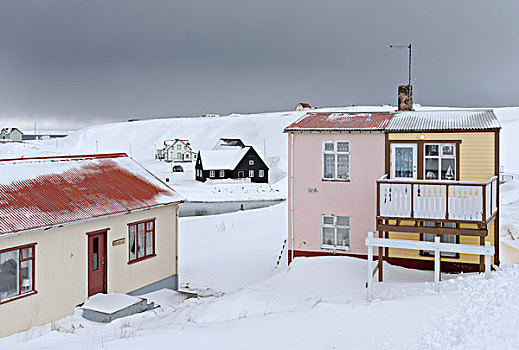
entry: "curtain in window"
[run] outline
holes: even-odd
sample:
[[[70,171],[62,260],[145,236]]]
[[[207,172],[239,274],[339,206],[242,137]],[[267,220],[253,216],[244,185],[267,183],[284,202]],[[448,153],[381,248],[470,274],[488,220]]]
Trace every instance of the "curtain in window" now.
[[[348,177],[348,171],[349,165],[348,167],[349,159],[349,155],[345,154],[337,154],[337,178],[340,179],[347,179]]]
[[[19,268],[19,250],[5,252],[0,254],[0,301],[11,297],[19,295]]]
[[[138,224],[138,228],[137,251],[137,258],[145,257],[144,256],[145,240],[145,236],[144,223],[140,223],[142,224]]]
[[[324,154],[324,162],[323,177],[326,178],[334,178],[335,166],[335,155],[333,154]]]
[[[135,225],[131,225],[130,228],[130,260],[132,260],[136,259],[136,227]]]

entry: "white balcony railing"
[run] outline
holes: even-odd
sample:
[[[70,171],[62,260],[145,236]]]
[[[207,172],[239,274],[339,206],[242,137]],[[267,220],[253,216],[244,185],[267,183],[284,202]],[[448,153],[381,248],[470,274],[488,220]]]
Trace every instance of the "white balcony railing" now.
[[[486,222],[497,212],[497,193],[498,179],[496,175],[484,182],[444,181],[415,180],[411,179],[388,179],[386,174],[381,179],[377,180],[378,201],[377,216],[380,217],[410,219],[431,219],[474,222]]]

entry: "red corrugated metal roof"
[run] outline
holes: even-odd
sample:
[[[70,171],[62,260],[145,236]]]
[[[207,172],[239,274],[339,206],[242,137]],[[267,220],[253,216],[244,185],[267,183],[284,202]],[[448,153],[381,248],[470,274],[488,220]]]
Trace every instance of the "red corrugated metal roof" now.
[[[62,224],[178,202],[182,199],[176,192],[125,154],[25,158],[0,160],[0,235]]]
[[[359,131],[380,131],[384,130],[394,114],[393,112],[379,112],[345,113],[330,112],[328,113],[317,112],[313,113],[308,113],[298,120],[287,127],[284,131],[330,131],[334,130]]]

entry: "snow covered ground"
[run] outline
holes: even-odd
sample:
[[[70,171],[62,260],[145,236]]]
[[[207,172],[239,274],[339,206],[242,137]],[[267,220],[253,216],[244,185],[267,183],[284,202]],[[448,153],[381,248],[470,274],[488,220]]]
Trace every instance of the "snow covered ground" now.
[[[478,274],[442,275],[441,292],[433,292],[433,273],[385,265],[385,282],[374,284],[374,302],[366,302],[365,281],[366,262],[358,259],[337,257],[297,258],[290,268],[275,269],[278,254],[286,234],[286,203],[274,207],[213,216],[181,219],[180,256],[180,284],[201,292],[202,297],[186,299],[176,292],[163,290],[145,296],[162,307],[154,310],[116,320],[109,324],[98,324],[82,319],[80,312],[52,324],[0,339],[0,349],[135,349],[143,347],[199,349],[275,349],[280,348],[321,349],[399,349],[412,348],[435,349],[513,349],[519,341],[519,276],[519,265],[500,269],[487,280]]]

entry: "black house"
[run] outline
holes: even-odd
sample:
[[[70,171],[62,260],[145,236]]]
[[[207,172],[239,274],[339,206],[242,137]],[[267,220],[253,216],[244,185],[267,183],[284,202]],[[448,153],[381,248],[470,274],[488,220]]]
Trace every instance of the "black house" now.
[[[268,183],[268,174],[269,168],[263,160],[252,146],[246,146],[242,143],[237,145],[232,145],[217,146],[216,149],[199,151],[197,161],[195,166],[196,180],[204,182],[208,179],[250,179],[251,182],[260,183]]]

